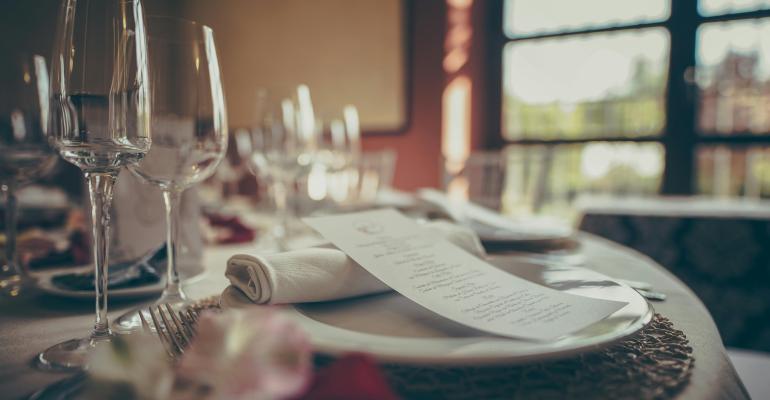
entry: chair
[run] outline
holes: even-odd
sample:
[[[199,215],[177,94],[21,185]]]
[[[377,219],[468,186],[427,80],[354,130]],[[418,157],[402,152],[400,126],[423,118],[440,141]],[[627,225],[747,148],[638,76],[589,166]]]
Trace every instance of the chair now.
[[[580,229],[623,244],[649,256],[683,280],[702,300],[711,313],[727,346],[770,352],[770,277],[770,201],[729,200],[697,197],[658,197],[656,198],[593,199],[584,202],[583,213]]]
[[[551,200],[549,189],[549,181],[553,167],[553,148],[548,146],[538,146],[524,149],[512,147],[499,151],[472,152],[463,162],[452,162],[446,159],[442,160],[444,174],[441,187],[452,195],[458,196],[491,209],[509,214],[534,214],[540,212],[545,204]]]

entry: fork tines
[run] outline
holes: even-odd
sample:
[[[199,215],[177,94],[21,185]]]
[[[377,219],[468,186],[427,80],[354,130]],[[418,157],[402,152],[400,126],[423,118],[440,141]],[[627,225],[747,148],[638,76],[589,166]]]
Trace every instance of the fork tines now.
[[[156,333],[165,349],[171,358],[175,358],[183,354],[185,349],[189,344],[195,332],[195,326],[198,316],[197,312],[188,308],[184,311],[180,310],[177,314],[169,304],[154,305],[139,313],[142,324],[144,330]],[[145,312],[149,315],[152,325],[150,324],[145,316]]]

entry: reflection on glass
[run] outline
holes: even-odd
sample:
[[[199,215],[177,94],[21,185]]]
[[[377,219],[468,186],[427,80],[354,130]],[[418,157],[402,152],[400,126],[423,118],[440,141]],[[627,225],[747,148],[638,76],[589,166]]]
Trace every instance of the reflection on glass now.
[[[730,148],[723,146],[702,146],[698,151],[698,193],[721,197],[770,198],[770,147],[753,146],[746,148]]]
[[[698,5],[700,14],[705,16],[709,16],[732,13],[753,11],[770,8],[770,0],[700,0]]]
[[[666,19],[670,12],[670,0],[583,0],[579,1],[571,0],[506,0],[504,14],[504,31],[510,36],[551,32],[571,31],[582,29],[628,25],[640,23],[660,21]]]
[[[597,142],[586,144],[543,146],[509,146],[506,150],[506,169],[502,205],[504,213],[515,215],[527,213],[542,214],[567,218],[573,218],[572,202],[581,194],[622,195],[656,195],[661,182],[664,163],[664,148],[659,143]]]
[[[759,134],[770,132],[770,115],[767,111],[770,107],[770,38],[770,20],[751,20],[734,22],[705,24],[698,30],[697,59],[697,82],[700,90],[699,105],[699,129],[706,134],[754,133]]]
[[[564,38],[533,40],[511,43],[506,46],[504,55],[503,100],[503,131],[506,138],[512,140],[530,138],[542,139],[571,138],[634,137],[658,134],[664,125],[664,96],[667,73],[669,38],[664,29],[651,28],[631,32],[578,35]]]

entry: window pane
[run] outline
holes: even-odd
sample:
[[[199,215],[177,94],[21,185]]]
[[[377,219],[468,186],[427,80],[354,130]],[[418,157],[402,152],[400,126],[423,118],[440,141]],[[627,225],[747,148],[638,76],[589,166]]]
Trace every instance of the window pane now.
[[[665,30],[658,27],[634,31],[578,35],[561,38],[539,39],[508,43],[504,50],[503,93],[503,113],[502,117],[504,137],[510,140],[527,139],[634,137],[659,134],[664,124],[664,96],[667,72],[669,39]]]
[[[731,13],[753,11],[770,8],[770,0],[699,0],[699,11],[701,15],[708,16],[718,15]]]
[[[502,209],[506,214],[517,215],[531,213],[549,215],[570,219],[575,216],[572,202],[581,194],[654,195],[658,193],[664,165],[664,147],[658,143],[606,142],[597,142],[586,144],[543,146],[522,146],[512,145],[507,148],[507,171],[503,193]]]
[[[504,12],[504,29],[507,35],[512,37],[518,35],[580,30],[593,28],[630,25],[639,23],[661,21],[669,17],[669,0],[553,0],[506,0]]]
[[[748,133],[761,134],[770,132],[770,52],[770,20],[766,19],[705,24],[699,28],[697,50],[697,82],[700,90],[699,109],[699,126],[701,131],[707,134],[719,134]]]
[[[703,146],[698,149],[698,193],[722,197],[770,198],[770,147],[761,146],[754,146],[746,148],[731,148],[724,146]]]

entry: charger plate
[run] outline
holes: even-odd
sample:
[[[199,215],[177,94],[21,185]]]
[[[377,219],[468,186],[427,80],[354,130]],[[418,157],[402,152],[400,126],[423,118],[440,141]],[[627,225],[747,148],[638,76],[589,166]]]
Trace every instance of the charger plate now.
[[[93,300],[94,296],[94,290],[74,290],[61,287],[54,284],[53,279],[58,276],[75,273],[85,273],[93,271],[93,266],[82,266],[70,268],[62,268],[50,271],[39,272],[34,274],[36,288],[44,294],[73,299]],[[165,275],[158,282],[142,285],[126,287],[115,289],[113,288],[109,289],[109,298],[114,299],[129,300],[138,299],[160,295],[165,287]],[[180,278],[184,284],[189,284],[196,281],[203,276],[204,271],[202,267],[196,269],[180,269]]]
[[[634,334],[650,322],[654,313],[648,302],[633,289],[595,271],[573,266],[553,264],[538,264],[508,256],[490,258],[490,263],[498,265],[509,265],[506,269],[516,271],[517,276],[539,284],[570,293],[595,298],[628,302],[626,306],[599,322],[553,341],[543,342],[521,340],[491,335],[448,320],[414,303],[395,292],[324,303],[309,303],[285,308],[283,312],[295,321],[308,333],[315,350],[319,353],[334,356],[350,352],[365,352],[384,363],[456,366],[513,365],[566,357],[602,349]]]

